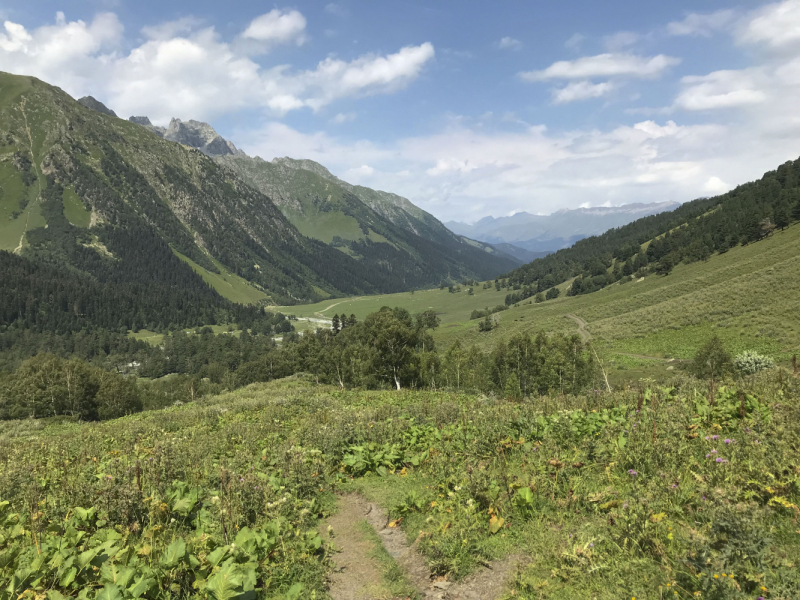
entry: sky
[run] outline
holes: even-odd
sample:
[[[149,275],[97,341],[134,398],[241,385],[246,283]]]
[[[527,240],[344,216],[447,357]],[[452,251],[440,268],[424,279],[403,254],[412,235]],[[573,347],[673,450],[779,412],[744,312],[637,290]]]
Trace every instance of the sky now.
[[[650,2],[628,0],[543,2],[447,0],[378,2],[349,0],[293,3],[125,0],[2,0],[0,7],[0,70],[39,77],[75,96],[92,95],[124,117],[146,115],[156,124],[167,125],[171,117],[206,121],[247,153],[267,159],[283,156],[316,160],[349,182],[398,193],[441,219],[473,222],[487,215],[498,217],[522,211],[540,214],[584,206],[614,206],[637,202],[683,201],[722,193],[800,155],[800,0],[778,2],[697,0]]]

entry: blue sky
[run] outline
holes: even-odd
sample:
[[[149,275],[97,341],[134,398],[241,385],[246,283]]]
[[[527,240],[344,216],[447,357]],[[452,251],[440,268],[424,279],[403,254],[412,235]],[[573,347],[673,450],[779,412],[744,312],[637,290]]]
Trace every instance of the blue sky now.
[[[76,96],[92,94],[125,117],[136,113],[166,125],[171,117],[205,120],[248,153],[268,159],[284,155],[320,161],[345,180],[402,194],[440,218],[473,221],[489,214],[499,216],[522,210],[544,214],[563,208],[689,199],[722,192],[800,154],[800,0],[776,2],[681,1],[669,3],[623,1],[603,2],[390,2],[358,1],[281,3],[40,0],[34,3],[9,1],[0,6],[0,70],[36,75]]]

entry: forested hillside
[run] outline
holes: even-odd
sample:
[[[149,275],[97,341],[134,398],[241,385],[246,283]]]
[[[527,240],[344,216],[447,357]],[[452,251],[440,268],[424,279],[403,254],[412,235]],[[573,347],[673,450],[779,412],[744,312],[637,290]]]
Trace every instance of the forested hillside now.
[[[464,261],[455,256],[445,256],[431,243],[411,256],[399,244],[379,236],[359,253],[348,254],[299,232],[267,196],[247,184],[232,170],[220,165],[198,150],[162,138],[142,126],[84,107],[58,89],[33,78],[2,74],[0,84],[0,250],[12,251],[35,263],[86,275],[105,286],[158,284],[162,289],[154,296],[175,295],[171,302],[188,303],[192,293],[192,313],[208,311],[219,301],[194,272],[240,277],[275,303],[288,304],[347,294],[394,292],[434,284],[467,271]],[[481,274],[498,273],[511,264],[501,260]],[[135,315],[121,312],[122,320],[130,323]],[[178,321],[164,317],[164,324]]]
[[[228,155],[215,156],[216,161],[232,169],[244,180],[273,199],[282,212],[302,234],[321,241],[358,260],[359,264],[387,270],[408,285],[395,291],[441,282],[469,278],[488,279],[519,262],[485,244],[465,240],[447,230],[438,220],[398,196],[397,201],[404,201],[414,215],[382,198],[380,192],[348,184],[331,175],[325,168],[311,161],[282,158],[271,162],[243,155]]]
[[[646,217],[600,235],[581,240],[571,247],[534,261],[505,275],[511,285],[521,289],[511,301],[516,302],[577,276],[567,293],[575,295],[593,292],[625,277],[639,277],[650,271],[667,276],[675,265],[708,259],[713,253],[724,253],[732,247],[756,242],[800,219],[800,159],[780,166],[777,170],[766,173],[760,180],[742,185],[723,195],[689,202],[672,211]]]

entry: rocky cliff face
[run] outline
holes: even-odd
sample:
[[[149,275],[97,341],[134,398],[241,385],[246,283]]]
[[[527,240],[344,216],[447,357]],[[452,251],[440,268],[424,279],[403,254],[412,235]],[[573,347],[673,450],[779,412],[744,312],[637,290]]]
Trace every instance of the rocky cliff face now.
[[[152,125],[152,124],[148,117],[144,116],[131,116],[128,120],[145,128],[151,131],[157,135],[163,138],[166,132],[166,128]]]
[[[170,123],[164,135],[165,139],[196,148],[205,154],[211,156],[240,155],[244,154],[241,150],[237,149],[233,143],[224,139],[207,123],[191,120],[184,122],[177,118],[173,118]]]

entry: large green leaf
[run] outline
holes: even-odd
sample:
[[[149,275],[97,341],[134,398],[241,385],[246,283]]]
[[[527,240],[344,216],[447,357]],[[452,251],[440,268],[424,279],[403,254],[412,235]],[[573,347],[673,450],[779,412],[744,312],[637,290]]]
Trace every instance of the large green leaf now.
[[[164,566],[169,568],[175,566],[182,561],[186,553],[186,546],[185,542],[182,538],[178,538],[171,543],[162,556],[160,562]]]
[[[127,589],[128,593],[134,597],[134,598],[138,598],[147,592],[156,582],[152,579],[145,576],[147,575],[140,575],[136,582]]]
[[[135,574],[135,570],[132,568],[124,565],[116,564],[105,564],[101,570],[101,581],[104,583],[110,583],[126,588]]]
[[[96,595],[96,600],[123,600],[123,596],[120,588],[116,585],[107,583],[101,591]]]
[[[230,563],[225,565],[215,574],[208,580],[207,591],[212,594],[215,600],[231,600],[238,597],[240,593],[243,579],[238,565]]]

